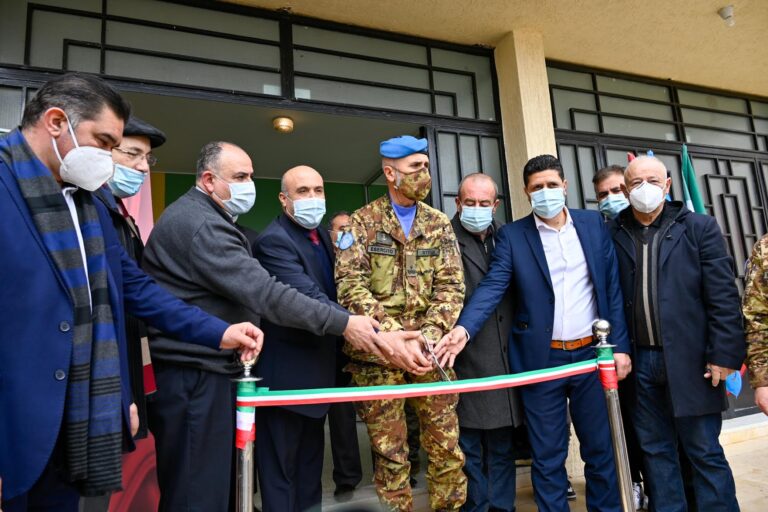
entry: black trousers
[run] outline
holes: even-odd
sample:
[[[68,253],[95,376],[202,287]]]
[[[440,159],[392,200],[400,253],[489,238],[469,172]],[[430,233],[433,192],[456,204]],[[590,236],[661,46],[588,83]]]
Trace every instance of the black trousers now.
[[[362,471],[356,425],[356,413],[352,403],[338,403],[331,405],[328,414],[328,418],[333,464],[333,480],[337,488],[343,486],[356,487],[362,479]]]
[[[159,511],[212,512],[225,512],[229,511],[230,482],[234,441],[234,386],[229,376],[181,366],[154,363],[158,391],[155,398],[149,405],[149,426],[155,437],[158,479],[161,494]]]
[[[256,458],[263,512],[304,512],[310,510],[319,510],[322,498],[322,470],[324,450],[324,429],[325,417],[312,418],[278,407],[263,407],[256,410]]]

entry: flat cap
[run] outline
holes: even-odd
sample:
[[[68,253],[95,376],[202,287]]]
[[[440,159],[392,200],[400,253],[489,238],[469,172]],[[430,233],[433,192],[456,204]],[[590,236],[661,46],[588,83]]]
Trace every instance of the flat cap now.
[[[132,115],[124,127],[123,136],[144,136],[149,138],[151,147],[154,148],[158,147],[165,143],[166,139],[166,135],[160,130],[139,118]]]

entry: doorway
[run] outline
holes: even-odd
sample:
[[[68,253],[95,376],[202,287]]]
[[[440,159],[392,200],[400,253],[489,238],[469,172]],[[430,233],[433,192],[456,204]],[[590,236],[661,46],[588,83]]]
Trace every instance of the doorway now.
[[[316,168],[324,178],[328,214],[340,210],[353,211],[384,193],[386,188],[380,176],[379,141],[398,135],[420,136],[421,126],[413,123],[265,107],[142,93],[125,93],[137,115],[165,131],[168,138],[167,143],[155,151],[158,163],[152,172],[153,200],[156,218],[164,208],[194,185],[195,165],[199,150],[205,143],[214,140],[229,141],[241,147],[252,157],[257,193],[257,199],[253,209],[238,220],[244,225],[261,232],[281,211],[277,197],[283,172],[301,163]],[[285,134],[274,131],[271,120],[279,116],[289,116],[294,122],[294,132]]]

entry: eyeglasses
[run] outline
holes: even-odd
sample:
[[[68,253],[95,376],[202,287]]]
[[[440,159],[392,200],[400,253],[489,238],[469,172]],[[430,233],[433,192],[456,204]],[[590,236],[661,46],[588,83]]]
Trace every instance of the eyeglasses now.
[[[153,154],[149,153],[145,154],[129,151],[124,150],[118,147],[113,148],[113,149],[125,155],[135,162],[145,159],[147,163],[150,167],[154,166],[157,162],[157,158]]]

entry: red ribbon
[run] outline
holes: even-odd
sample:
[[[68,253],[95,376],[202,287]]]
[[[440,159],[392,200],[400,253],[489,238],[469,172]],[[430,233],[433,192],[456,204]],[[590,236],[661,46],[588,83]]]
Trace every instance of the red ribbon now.
[[[598,361],[598,367],[600,380],[604,390],[614,389],[618,389],[618,380],[615,363],[613,361],[605,363]]]

